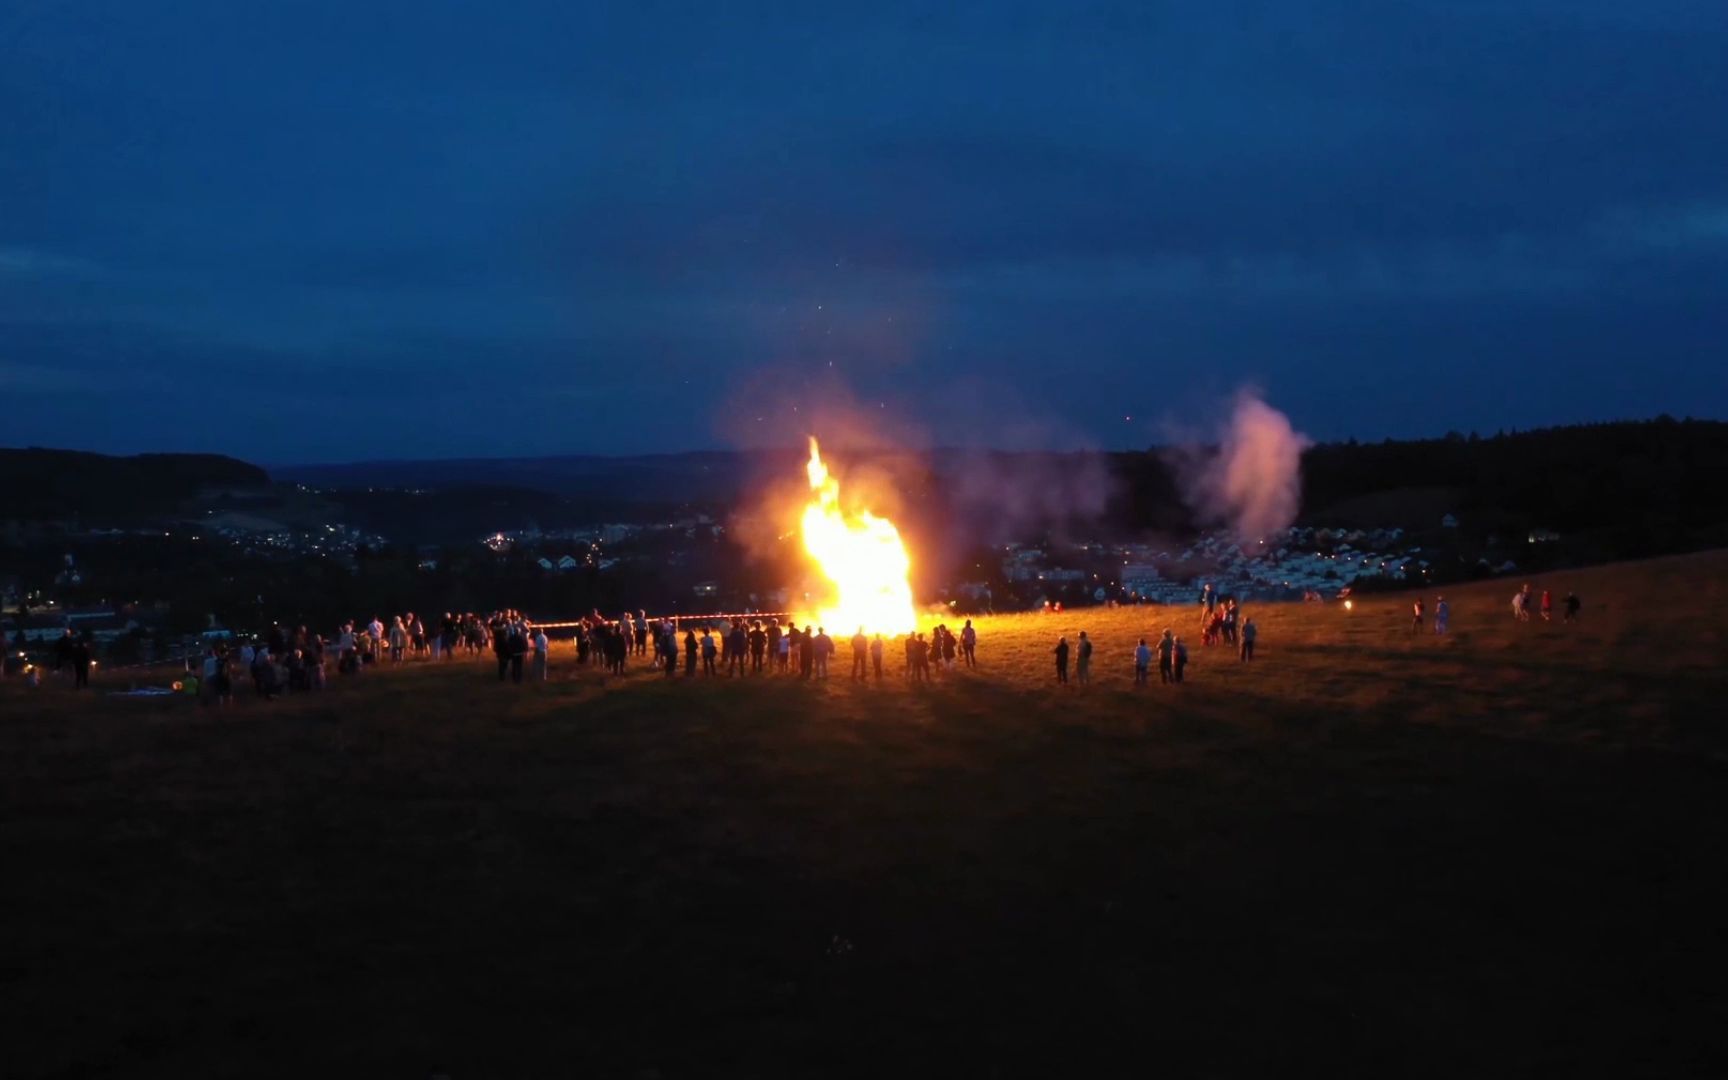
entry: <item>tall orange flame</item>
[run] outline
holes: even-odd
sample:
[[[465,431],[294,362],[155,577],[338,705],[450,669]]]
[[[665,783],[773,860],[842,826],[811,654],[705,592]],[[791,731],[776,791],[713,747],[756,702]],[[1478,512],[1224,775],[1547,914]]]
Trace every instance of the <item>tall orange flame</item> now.
[[[836,634],[849,634],[861,626],[868,633],[901,634],[915,629],[916,619],[909,583],[909,556],[893,522],[864,510],[849,515],[839,503],[839,486],[821,459],[817,440],[811,436],[807,471],[812,497],[802,516],[802,536],[805,549],[832,586],[832,595],[807,616]]]

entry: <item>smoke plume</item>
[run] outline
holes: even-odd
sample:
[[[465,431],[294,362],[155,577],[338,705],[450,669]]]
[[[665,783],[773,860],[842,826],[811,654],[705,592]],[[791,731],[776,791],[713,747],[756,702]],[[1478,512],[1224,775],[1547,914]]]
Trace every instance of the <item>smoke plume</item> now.
[[[1190,461],[1182,471],[1189,481],[1183,486],[1200,520],[1229,526],[1241,541],[1250,542],[1291,526],[1300,508],[1300,458],[1312,441],[1295,430],[1286,416],[1249,390],[1239,394],[1226,427],[1219,433],[1217,446],[1201,452],[1198,461]]]

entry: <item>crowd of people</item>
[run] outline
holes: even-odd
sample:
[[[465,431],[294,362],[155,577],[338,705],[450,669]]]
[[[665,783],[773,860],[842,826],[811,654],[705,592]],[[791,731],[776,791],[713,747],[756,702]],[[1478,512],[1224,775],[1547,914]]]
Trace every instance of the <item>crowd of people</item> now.
[[[505,609],[490,614],[448,613],[428,623],[413,612],[340,625],[330,638],[303,626],[274,626],[258,639],[211,645],[175,687],[216,705],[232,700],[235,680],[250,680],[253,694],[262,699],[323,690],[332,678],[354,677],[373,667],[492,658],[499,682],[545,681],[554,640],[547,631],[567,632],[577,665],[621,676],[634,661],[672,678],[780,676],[825,680],[842,645],[824,626],[768,615],[650,618],[645,611],[625,612],[613,619],[596,611],[574,622],[537,625],[517,610]],[[970,619],[957,632],[945,624],[888,638],[860,627],[844,644],[851,652],[850,680],[883,680],[888,673],[890,655],[899,656],[897,676],[919,684],[977,665],[978,632]],[[1259,629],[1232,597],[1222,597],[1208,584],[1200,595],[1200,645],[1233,649],[1241,662],[1253,662]],[[1155,662],[1162,683],[1184,683],[1190,656],[1186,642],[1168,627],[1155,642],[1142,637],[1133,651],[1134,684],[1147,684]],[[1058,684],[1079,683],[1090,683],[1095,642],[1084,630],[1074,643],[1061,636],[1051,651]],[[68,632],[53,648],[53,671],[71,674],[75,687],[87,686],[94,661],[89,643]],[[1514,619],[1553,621],[1556,605],[1552,592],[1525,585],[1511,599]],[[1410,632],[1449,633],[1450,607],[1444,596],[1436,596],[1431,613],[1423,597],[1412,600]],[[1575,593],[1567,592],[1558,605],[1562,621],[1576,621],[1582,604]]]
[[[1553,622],[1555,603],[1552,591],[1544,588],[1538,596],[1529,583],[1525,583],[1511,598],[1512,617],[1518,622],[1531,622],[1534,614],[1544,622]],[[1450,606],[1444,595],[1436,596],[1432,611],[1432,630],[1435,635],[1446,635],[1450,628]],[[1422,633],[1427,626],[1428,609],[1424,597],[1418,596],[1412,601],[1410,633]],[[1581,608],[1581,600],[1575,592],[1567,592],[1561,602],[1561,622],[1572,623],[1578,619]]]
[[[1253,619],[1245,616],[1235,599],[1221,596],[1207,583],[1200,596],[1200,640],[1203,647],[1228,646],[1235,649],[1241,663],[1254,660],[1259,631]],[[1152,664],[1156,658],[1161,683],[1184,683],[1189,662],[1188,647],[1172,628],[1166,628],[1155,644],[1141,637],[1133,653],[1135,685],[1147,685]],[[1059,638],[1053,650],[1056,680],[1060,684],[1069,684],[1071,658],[1073,662],[1073,681],[1081,686],[1090,683],[1095,643],[1086,631],[1081,631],[1072,647],[1066,637]]]
[[[633,657],[675,677],[681,668],[686,677],[793,675],[805,679],[826,679],[840,645],[824,626],[788,619],[784,625],[778,616],[743,616],[718,619],[687,619],[651,618],[641,611],[611,621],[595,613],[577,622],[573,630],[578,665],[603,664],[608,671],[622,674]],[[977,633],[968,619],[959,634],[940,624],[927,637],[920,631],[901,636],[905,660],[900,674],[919,682],[959,666],[976,667]],[[860,681],[885,678],[888,641],[881,633],[869,634],[860,626],[848,641],[851,658],[850,679]]]
[[[1530,584],[1526,583],[1513,597],[1511,602],[1514,619],[1521,622],[1531,622],[1533,608],[1539,611],[1540,619],[1544,622],[1553,622],[1554,602],[1552,591],[1547,589],[1542,590],[1539,599],[1534,594]],[[1577,619],[1582,604],[1576,593],[1568,592],[1562,602],[1562,621],[1570,623]]]
[[[823,626],[772,617],[651,618],[644,611],[626,612],[614,620],[595,612],[572,623],[536,624],[517,610],[505,609],[488,615],[446,614],[430,628],[412,612],[364,623],[344,622],[331,638],[305,627],[273,626],[266,635],[240,643],[211,643],[197,663],[191,662],[176,688],[214,705],[231,702],[235,678],[250,679],[254,695],[261,699],[324,690],[332,678],[354,677],[371,668],[421,661],[443,663],[492,657],[499,682],[546,681],[552,642],[548,630],[568,631],[577,666],[622,675],[634,661],[674,677],[734,677],[784,674],[804,679],[827,679],[838,644]],[[900,675],[919,682],[961,666],[976,667],[977,632],[969,619],[957,635],[945,625],[901,637],[905,660]],[[859,628],[849,641],[853,681],[885,678],[888,640]]]

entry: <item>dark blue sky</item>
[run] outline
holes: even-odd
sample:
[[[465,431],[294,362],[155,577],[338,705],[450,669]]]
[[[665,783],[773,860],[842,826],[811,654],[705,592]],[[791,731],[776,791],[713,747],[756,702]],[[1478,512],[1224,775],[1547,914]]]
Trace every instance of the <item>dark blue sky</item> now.
[[[1728,7],[1719,0],[1435,0],[1419,3],[854,5],[459,3],[10,0],[0,14],[0,442],[109,450],[210,449],[265,462],[670,449],[794,440],[812,412],[848,405],[896,436],[995,445],[1146,445],[1252,382],[1314,437],[1422,434],[1657,414],[1728,416]]]

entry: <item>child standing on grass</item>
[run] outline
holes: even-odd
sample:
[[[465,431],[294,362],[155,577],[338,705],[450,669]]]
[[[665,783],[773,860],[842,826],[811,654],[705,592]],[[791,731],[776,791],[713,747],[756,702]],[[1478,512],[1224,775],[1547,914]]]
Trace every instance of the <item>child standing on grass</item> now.
[[[1058,684],[1066,684],[1068,679],[1069,646],[1066,637],[1061,637],[1053,650],[1055,661],[1057,680]]]
[[[1252,618],[1248,618],[1243,621],[1240,631],[1240,661],[1248,662],[1253,660],[1258,630],[1256,625]]]
[[[1184,674],[1188,661],[1188,651],[1180,638],[1173,638],[1173,681],[1179,684],[1184,681]]]
[[[1434,628],[1436,635],[1443,635],[1447,633],[1449,620],[1449,606],[1446,599],[1442,596],[1437,598],[1435,609]]]
[[[1141,638],[1135,652],[1135,685],[1145,685],[1148,680],[1148,672],[1152,656],[1152,652],[1145,638]]]
[[[1157,649],[1161,682],[1166,684],[1173,681],[1174,638],[1172,630],[1168,628],[1163,633]]]

